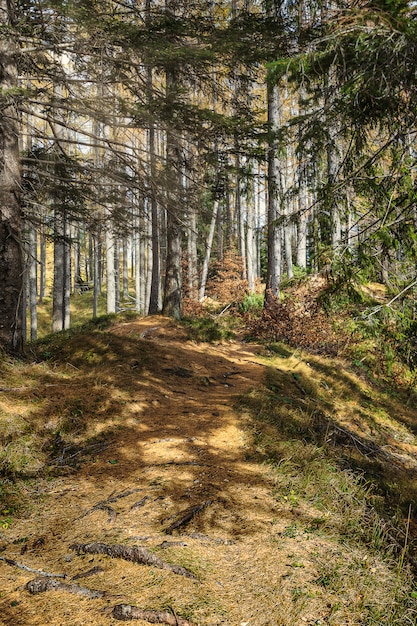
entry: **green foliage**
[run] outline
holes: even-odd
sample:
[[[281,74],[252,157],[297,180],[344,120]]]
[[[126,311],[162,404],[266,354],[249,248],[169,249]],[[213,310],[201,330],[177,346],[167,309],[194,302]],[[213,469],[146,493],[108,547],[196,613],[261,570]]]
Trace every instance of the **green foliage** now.
[[[238,308],[240,313],[260,313],[264,305],[264,293],[255,294],[257,293],[253,293],[251,294],[245,294],[243,301],[240,303]]]
[[[234,333],[229,329],[227,322],[223,319],[221,322],[210,317],[197,317],[193,318],[184,318],[180,321],[186,329],[191,340],[202,342],[214,343],[232,339],[234,337]]]

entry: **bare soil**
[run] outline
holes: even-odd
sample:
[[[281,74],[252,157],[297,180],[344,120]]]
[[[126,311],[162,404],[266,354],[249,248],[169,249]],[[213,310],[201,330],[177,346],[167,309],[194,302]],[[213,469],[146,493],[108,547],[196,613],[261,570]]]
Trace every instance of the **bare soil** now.
[[[29,514],[0,533],[0,623],[9,626],[44,625],[67,626],[99,626],[119,623],[112,615],[114,605],[127,604],[172,615],[196,625],[262,626],[330,624],[331,609],[318,584],[318,553],[336,554],[338,546],[319,534],[302,541],[286,531],[300,513],[296,508],[280,506],[274,497],[267,468],[251,459],[249,452],[251,445],[245,428],[250,418],[237,409],[236,398],[263,383],[265,368],[258,356],[258,347],[236,342],[218,345],[198,344],[188,340],[182,328],[161,316],[116,325],[111,331],[111,338],[99,356],[97,347],[83,346],[83,355],[65,363],[72,376],[66,380],[63,366],[62,385],[48,388],[48,402],[37,408],[47,425],[57,421],[62,394],[70,394],[80,413],[72,413],[85,437],[87,454],[81,457],[78,466],[53,477],[33,482],[27,493]],[[103,592],[102,597],[87,597],[60,587],[32,595],[25,585],[40,574],[22,569],[17,564],[45,573],[66,575],[61,582]],[[117,558],[122,546],[145,548],[164,562],[186,569],[192,577],[164,568]],[[109,553],[95,553],[73,547],[100,543],[108,546]],[[82,362],[88,354],[91,361],[100,358],[97,368],[83,369]],[[306,585],[311,590],[302,604],[297,599]],[[340,624],[354,624],[346,617]],[[150,623],[139,619],[136,624]]]

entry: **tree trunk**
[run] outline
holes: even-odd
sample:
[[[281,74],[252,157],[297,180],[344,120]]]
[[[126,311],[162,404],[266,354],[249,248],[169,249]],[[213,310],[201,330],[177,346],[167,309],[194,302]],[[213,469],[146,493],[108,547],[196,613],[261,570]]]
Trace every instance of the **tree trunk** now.
[[[6,350],[12,353],[17,353],[21,350],[23,342],[22,331],[23,257],[21,243],[21,209],[20,198],[21,178],[18,141],[18,117],[16,105],[11,94],[17,86],[17,72],[15,60],[15,47],[11,37],[7,32],[14,19],[13,4],[10,0],[0,0],[0,26],[3,32],[0,41],[0,103],[1,107],[0,130],[0,273],[1,279],[0,302],[0,345]]]
[[[35,341],[37,338],[37,233],[35,228],[32,224],[29,230],[29,257],[28,278],[28,282],[30,321],[30,335],[31,341]]]
[[[191,204],[188,209],[188,238],[187,242],[188,260],[188,283],[189,295],[191,299],[196,300],[197,298],[198,284],[197,249],[197,224],[195,207]]]
[[[58,209],[55,209],[54,224],[54,267],[53,290],[52,323],[52,332],[58,332],[64,329],[65,322],[64,307],[65,273],[65,255],[64,238],[65,234],[64,225],[64,217]]]
[[[96,318],[98,314],[98,301],[100,293],[101,283],[100,257],[101,253],[99,242],[99,235],[96,235],[91,238],[92,239],[93,257],[93,318]]]
[[[39,301],[41,304],[46,293],[46,239],[43,225],[40,234],[40,241],[39,245],[40,249],[40,265],[39,288]]]
[[[278,222],[280,215],[280,200],[281,184],[280,165],[278,155],[278,146],[276,136],[278,130],[280,103],[278,85],[271,85],[268,89],[268,119],[271,137],[268,149],[268,208],[267,212],[268,240],[268,255],[265,306],[271,304],[275,299],[279,298],[280,292],[282,247],[281,238],[281,226]]]
[[[217,219],[218,207],[218,201],[215,199],[213,207],[213,212],[211,220],[209,232],[206,245],[206,252],[202,270],[202,274],[199,295],[199,301],[203,302],[205,295],[205,291],[208,273],[209,264],[211,253],[215,229]]]
[[[107,314],[116,313],[116,288],[115,265],[115,246],[113,228],[113,224],[109,222],[106,226],[105,238],[106,260],[106,279],[107,301],[107,307],[106,305]]]
[[[166,138],[166,190],[167,212],[167,249],[163,305],[163,314],[177,319],[181,318],[181,240],[182,230],[180,220],[183,213],[181,205],[183,198],[178,165],[181,161],[181,156],[179,140],[171,129],[167,129]],[[178,89],[178,79],[175,69],[171,68],[166,71],[166,92],[167,100],[175,99]],[[172,0],[166,0],[167,15],[175,13],[176,3]]]
[[[124,236],[122,242],[123,266],[123,299],[128,302],[129,296],[129,250],[128,241],[126,236]]]

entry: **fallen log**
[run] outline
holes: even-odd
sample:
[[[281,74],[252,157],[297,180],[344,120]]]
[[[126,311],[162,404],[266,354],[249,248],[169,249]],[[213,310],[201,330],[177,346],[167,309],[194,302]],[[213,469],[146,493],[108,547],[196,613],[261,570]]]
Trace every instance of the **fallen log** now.
[[[88,544],[71,544],[68,549],[78,552],[76,553],[103,554],[115,558],[120,558],[129,561],[170,571],[176,574],[197,580],[196,576],[187,569],[177,565],[169,563],[164,561],[144,547],[138,546],[128,546],[120,544],[109,545],[101,542],[96,542]]]
[[[113,618],[121,621],[142,620],[152,623],[158,623],[167,624],[170,626],[192,626],[191,622],[176,615],[175,612],[171,613],[164,611],[143,610],[133,606],[124,604],[120,604],[115,606],[112,613]]]
[[[28,582],[24,587],[33,595],[49,591],[65,591],[69,593],[80,595],[92,599],[97,598],[101,598],[108,595],[107,592],[90,589],[71,583],[65,583],[58,579],[45,577],[38,577]]]

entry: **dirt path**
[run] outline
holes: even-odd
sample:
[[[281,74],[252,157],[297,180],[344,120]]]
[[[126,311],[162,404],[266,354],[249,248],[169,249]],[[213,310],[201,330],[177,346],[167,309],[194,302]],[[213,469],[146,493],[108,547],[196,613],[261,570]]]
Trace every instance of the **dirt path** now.
[[[302,544],[282,534],[290,520],[277,511],[265,467],[247,460],[248,442],[242,425],[246,418],[235,410],[236,397],[263,382],[264,367],[257,361],[256,348],[237,343],[215,346],[188,342],[183,331],[164,318],[151,318],[115,326],[97,369],[84,372],[75,356],[68,366],[79,371],[72,394],[81,402],[89,424],[79,424],[90,437],[94,434],[109,442],[108,448],[84,459],[77,471],[37,485],[27,496],[34,499],[29,518],[16,521],[2,536],[0,623],[12,626],[29,625],[81,626],[119,623],[110,613],[115,605],[123,603],[187,618],[194,625],[220,624],[250,626],[317,623],[311,607],[293,622],[291,611],[293,594],[302,581],[315,575]],[[127,546],[144,546],[164,561],[186,568],[194,577],[105,555],[73,550],[72,545],[98,543]],[[5,557],[38,571],[67,575],[62,581],[111,594],[103,597],[91,598],[56,589],[32,596],[24,586],[37,575],[4,561]],[[85,345],[82,353],[98,359],[99,348]],[[59,403],[59,389],[52,391],[49,406]],[[303,570],[289,564],[304,556]]]

